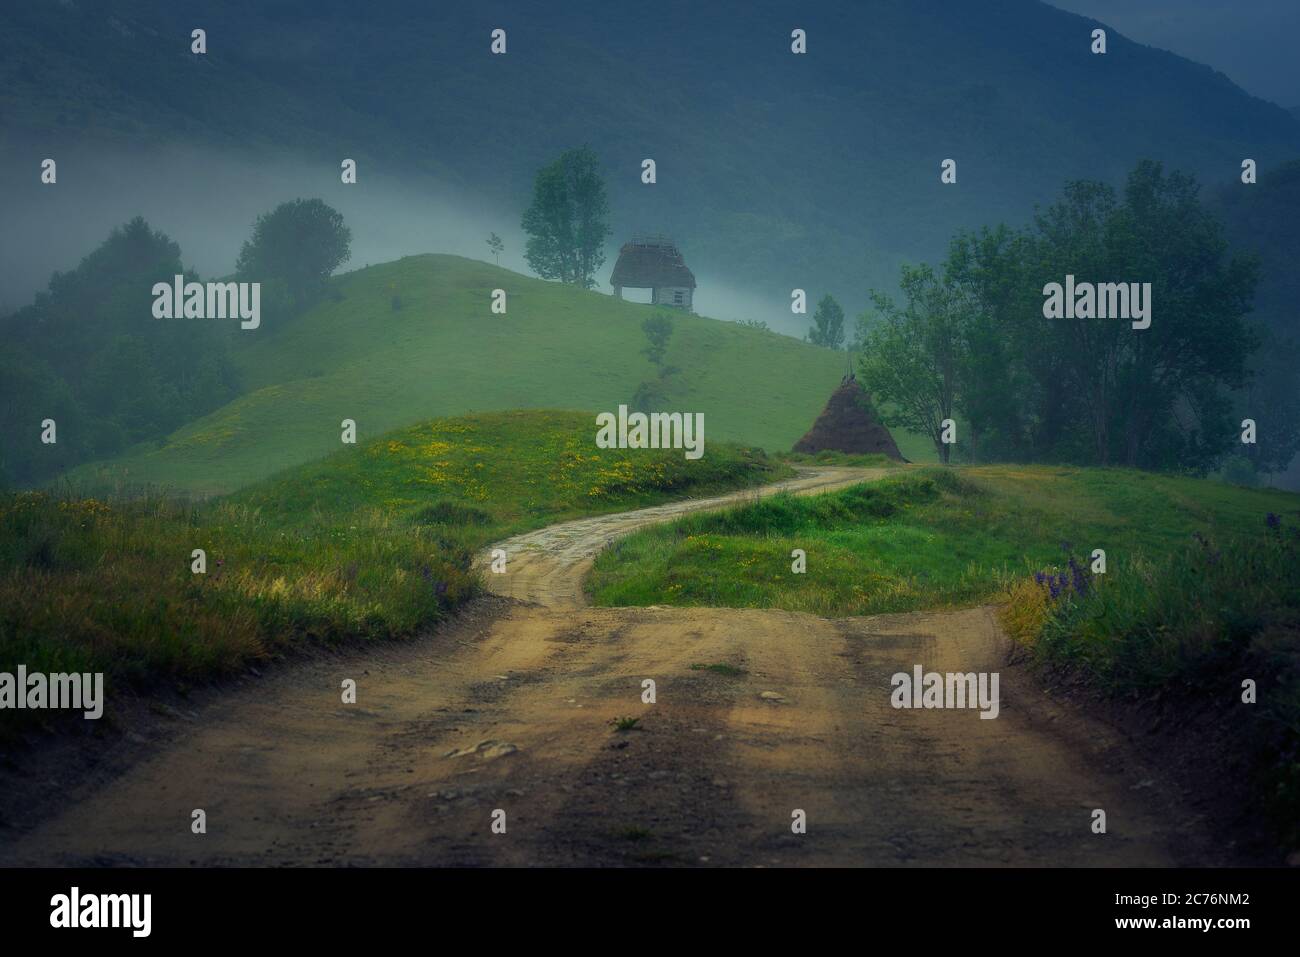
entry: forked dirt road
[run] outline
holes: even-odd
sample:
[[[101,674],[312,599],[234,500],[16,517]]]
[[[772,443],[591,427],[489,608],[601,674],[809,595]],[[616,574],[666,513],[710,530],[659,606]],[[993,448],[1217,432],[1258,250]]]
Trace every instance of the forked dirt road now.
[[[609,541],[645,524],[755,496],[751,492],[566,523],[509,540],[507,574],[484,574],[498,593],[428,638],[295,665],[222,694],[149,744],[144,758],[69,789],[73,802],[41,822],[14,820],[0,834],[0,863],[399,865],[1154,865],[1219,863],[1192,812],[1109,730],[1052,705],[1006,658],[1006,645],[989,608],[836,620],[768,610],[584,608],[579,584],[592,559]],[[889,704],[890,676],[918,664],[933,671],[1001,671],[1001,714],[981,721],[976,710],[894,710]],[[878,477],[879,471],[823,468],[778,486],[808,494]],[[356,679],[358,703],[341,704],[340,683]],[[192,810],[206,811],[207,834],[191,833]],[[1094,808],[1106,811],[1107,834],[1091,832]],[[641,703],[645,678],[656,681],[657,703]],[[728,675],[691,667],[712,663],[744,669]],[[610,722],[623,716],[639,719],[633,730],[615,731]],[[794,810],[806,812],[807,833],[792,833]],[[491,829],[496,810],[505,811],[505,834]]]

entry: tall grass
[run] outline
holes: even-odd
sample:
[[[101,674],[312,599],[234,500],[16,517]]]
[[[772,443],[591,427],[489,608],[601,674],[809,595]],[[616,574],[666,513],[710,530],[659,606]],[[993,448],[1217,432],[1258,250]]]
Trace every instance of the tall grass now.
[[[104,672],[111,691],[208,680],[314,643],[402,638],[429,627],[474,594],[479,585],[471,568],[473,553],[494,539],[563,518],[625,508],[771,480],[789,473],[754,450],[711,443],[704,459],[689,463],[675,450],[596,450],[592,417],[576,413],[493,413],[421,424],[268,480],[230,498],[192,503],[151,491],[105,499],[59,491],[0,494],[0,672],[25,664],[30,672]],[[35,712],[6,710],[0,716],[5,725],[37,719]],[[206,552],[206,574],[192,571],[194,549]]]
[[[1300,528],[1271,513],[1259,516],[1255,527],[1218,541],[1197,533],[1190,544],[1157,560],[1138,556],[1090,582],[1084,589],[1058,588],[1054,597],[1045,583],[1022,582],[1002,614],[1012,634],[1031,648],[1039,660],[1086,676],[1096,686],[1116,695],[1157,695],[1178,707],[1206,705],[1222,717],[1222,729],[1233,751],[1246,758],[1258,780],[1260,801],[1290,847],[1300,842]],[[1255,683],[1255,704],[1243,701],[1246,681]],[[1221,760],[1225,755],[1207,754],[1206,760]]]
[[[374,510],[353,514],[348,526],[270,521],[256,510],[223,502],[199,507],[159,500],[68,499],[35,491],[0,498],[0,668],[24,662],[30,671],[101,671],[135,685],[166,677],[187,681],[225,673],[304,639],[385,638],[408,633],[432,622],[473,592],[475,586],[463,561],[439,548],[432,535],[417,526],[396,531],[392,518]],[[206,552],[207,574],[194,574],[191,555],[196,548]]]

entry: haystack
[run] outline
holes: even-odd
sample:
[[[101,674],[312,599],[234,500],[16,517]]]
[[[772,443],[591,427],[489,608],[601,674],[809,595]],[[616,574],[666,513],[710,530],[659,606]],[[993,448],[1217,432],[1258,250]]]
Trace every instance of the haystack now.
[[[875,419],[869,397],[854,375],[850,373],[844,377],[811,428],[793,447],[793,452],[813,454],[827,449],[850,454],[882,454],[899,461],[905,461],[888,429]]]

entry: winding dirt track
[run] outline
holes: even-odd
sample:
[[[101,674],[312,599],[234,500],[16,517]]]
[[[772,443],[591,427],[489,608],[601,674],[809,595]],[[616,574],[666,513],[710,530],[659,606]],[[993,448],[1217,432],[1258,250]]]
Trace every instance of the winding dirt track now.
[[[1214,863],[1194,819],[1109,730],[1056,708],[1006,660],[1006,643],[989,608],[837,620],[770,610],[585,608],[579,583],[593,558],[608,542],[646,524],[754,497],[753,491],[565,523],[507,541],[508,572],[484,576],[495,592],[459,620],[418,641],[303,663],[233,689],[157,740],[156,750],[39,824],[8,828],[0,864],[753,865],[1152,865]],[[935,671],[1001,671],[1001,717],[982,721],[974,710],[894,710],[889,706],[890,675],[918,664]],[[773,487],[808,494],[875,478],[881,471],[824,468]],[[358,681],[358,704],[343,705],[338,688],[345,677]],[[1092,808],[1106,810],[1108,834],[1091,833]],[[207,812],[207,834],[190,833],[194,808]],[[633,731],[615,732],[610,722],[625,715],[640,719]],[[640,701],[645,677],[657,683],[657,704]],[[721,663],[744,669],[735,676],[690,667]],[[807,812],[807,834],[790,830],[793,810]],[[491,831],[495,809],[505,811],[506,834]]]

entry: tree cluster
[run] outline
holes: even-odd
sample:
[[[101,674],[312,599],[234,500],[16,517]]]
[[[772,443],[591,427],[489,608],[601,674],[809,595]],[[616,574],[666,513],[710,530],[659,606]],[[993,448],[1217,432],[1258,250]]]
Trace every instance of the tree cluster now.
[[[242,334],[237,325],[203,320],[156,320],[152,315],[153,285],[179,275],[196,282],[198,275],[184,267],[179,245],[138,216],[117,229],[72,271],[56,273],[32,304],[0,320],[5,349],[0,354],[0,418],[14,429],[0,448],[0,485],[32,485],[81,462],[112,456],[141,441],[162,442],[167,434],[231,401],[242,389],[231,355],[231,335]],[[350,233],[340,214],[319,200],[295,200],[259,217],[237,260],[237,278],[263,284],[262,312],[281,318],[306,308],[319,298],[331,273],[349,258]],[[54,419],[57,442],[40,443],[41,422]]]
[[[1248,361],[1260,338],[1249,320],[1257,270],[1253,258],[1231,254],[1219,223],[1201,204],[1195,179],[1146,160],[1134,168],[1121,192],[1099,182],[1068,183],[1061,197],[1020,230],[1003,225],[956,235],[942,264],[903,267],[899,299],[873,291],[873,308],[860,319],[862,383],[876,396],[887,423],[931,436],[944,462],[950,446],[941,441],[944,419],[958,423],[958,447],[967,458],[1128,466],[1204,474],[1241,445],[1241,391],[1249,382]],[[1124,319],[1044,318],[1044,289],[1071,274],[1084,282],[1151,282],[1152,322],[1148,329],[1135,329]],[[1280,468],[1295,451],[1295,436],[1275,436],[1268,462]]]

